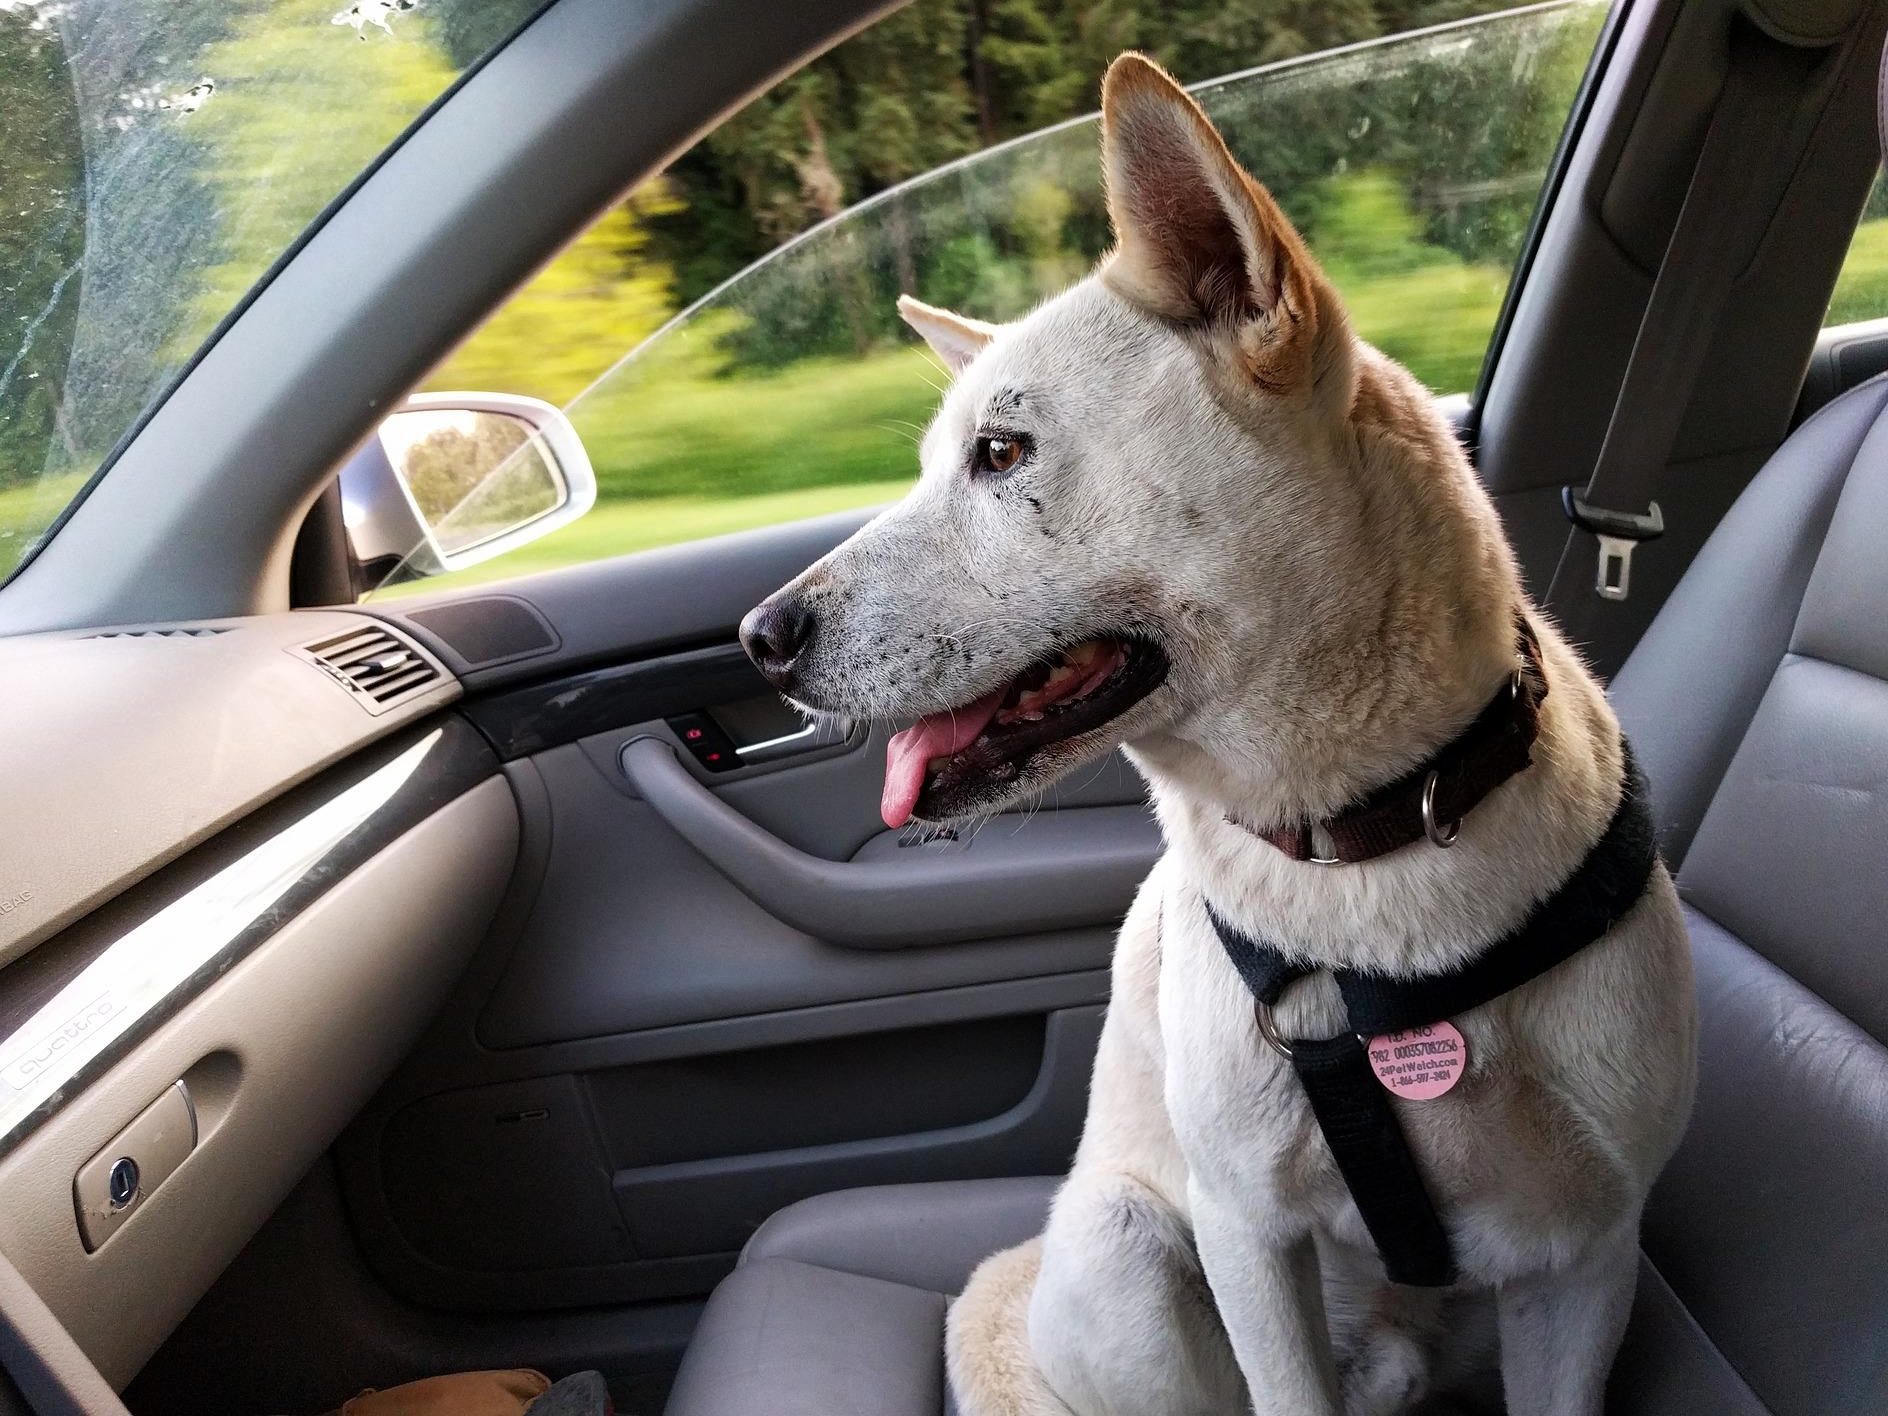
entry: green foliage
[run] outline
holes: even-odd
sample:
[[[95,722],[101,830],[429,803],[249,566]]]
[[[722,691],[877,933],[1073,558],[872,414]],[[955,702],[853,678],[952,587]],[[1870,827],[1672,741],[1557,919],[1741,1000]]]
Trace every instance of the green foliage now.
[[[6,115],[0,145],[0,489],[41,474],[49,464],[76,463],[80,454],[59,414],[81,285],[76,277],[85,237],[83,215],[84,156],[72,89],[63,71],[64,52],[52,27],[36,25],[31,9],[0,9],[0,76],[5,76],[0,111]],[[5,541],[0,539],[0,570],[6,562]]]
[[[214,99],[189,117],[193,138],[210,156],[198,175],[223,217],[217,233],[220,259],[199,276],[195,317],[181,324],[173,338],[173,356],[187,359],[211,325],[230,309],[320,209],[355,177],[365,160],[394,139],[432,98],[450,84],[454,74],[431,31],[434,23],[424,8],[397,16],[392,38],[370,29],[362,40],[332,23],[335,0],[276,0],[239,18],[227,36],[206,50],[201,67],[218,82]],[[310,141],[307,134],[324,126],[346,131],[346,141]]]
[[[955,158],[1094,109],[1102,71],[1123,48],[1145,49],[1189,82],[1500,8],[1493,0],[915,0],[752,102],[671,167],[669,178],[680,206],[652,227],[656,248],[674,273],[676,304],[686,306],[784,240],[846,208]],[[1435,92],[1420,99],[1456,123],[1457,142],[1427,145],[1423,164],[1455,183],[1479,178],[1451,161],[1470,148],[1496,162],[1557,135],[1565,107],[1517,112],[1501,100],[1514,86],[1481,78],[1482,98],[1438,72]],[[1600,17],[1596,5],[1591,27],[1565,44],[1553,62],[1571,69],[1569,77],[1542,75],[1542,90],[1570,96]],[[1295,147],[1305,140],[1321,168],[1346,126],[1326,121],[1290,139]],[[1513,231],[1482,233],[1483,246],[1517,235],[1534,193],[1520,192]],[[1281,165],[1259,164],[1267,181],[1290,181],[1295,171],[1289,153]],[[1466,127],[1505,130],[1501,145]],[[1280,134],[1274,129],[1262,151],[1269,154]],[[1445,195],[1435,216],[1447,223]]]
[[[1829,325],[1888,317],[1888,216],[1864,221],[1857,229],[1837,282],[1825,321]]]
[[[659,178],[595,223],[520,290],[464,345],[429,377],[429,386],[438,390],[494,390],[529,395],[561,406],[576,398],[626,351],[637,346],[671,315],[671,269],[648,250],[647,218],[676,209]]]
[[[536,0],[424,0],[419,10],[395,14],[392,34],[331,23],[342,0],[63,0],[57,5],[0,5],[0,573],[11,567],[225,317],[310,222],[453,78],[460,67],[536,7]]]

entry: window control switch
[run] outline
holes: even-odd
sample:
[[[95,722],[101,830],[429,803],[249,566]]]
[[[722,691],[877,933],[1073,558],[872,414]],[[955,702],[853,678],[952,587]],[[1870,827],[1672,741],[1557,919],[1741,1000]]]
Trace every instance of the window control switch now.
[[[677,716],[665,720],[679,741],[703,767],[712,772],[728,771],[742,764],[740,758],[728,734],[707,713],[697,712]]]

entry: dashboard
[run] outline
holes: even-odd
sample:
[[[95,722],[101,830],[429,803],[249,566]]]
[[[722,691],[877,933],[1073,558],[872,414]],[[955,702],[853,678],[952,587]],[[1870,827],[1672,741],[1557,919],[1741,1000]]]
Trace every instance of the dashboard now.
[[[0,642],[7,729],[0,751],[0,1245],[0,1252],[109,1384],[123,1385],[221,1272],[409,1048],[482,938],[502,898],[518,849],[518,808],[490,743],[451,708],[463,690],[438,653],[403,627],[360,612],[318,612],[32,636]]]

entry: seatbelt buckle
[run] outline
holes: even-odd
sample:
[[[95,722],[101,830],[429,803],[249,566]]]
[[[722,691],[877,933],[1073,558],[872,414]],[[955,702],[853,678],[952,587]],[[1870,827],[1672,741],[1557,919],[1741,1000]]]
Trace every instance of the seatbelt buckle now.
[[[1664,532],[1662,513],[1656,501],[1650,502],[1645,513],[1634,513],[1593,506],[1586,502],[1573,485],[1562,487],[1563,511],[1573,525],[1594,535],[1598,543],[1598,555],[1595,590],[1600,598],[1610,601],[1625,601],[1629,595],[1630,569],[1633,552],[1639,543],[1659,538]]]

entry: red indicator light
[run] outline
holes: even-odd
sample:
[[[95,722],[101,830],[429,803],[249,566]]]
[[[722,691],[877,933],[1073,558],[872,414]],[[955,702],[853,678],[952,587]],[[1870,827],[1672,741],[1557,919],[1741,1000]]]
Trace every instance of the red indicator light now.
[[[690,728],[685,730],[684,736],[687,740],[692,741],[700,740],[704,734],[702,729],[698,728]]]

